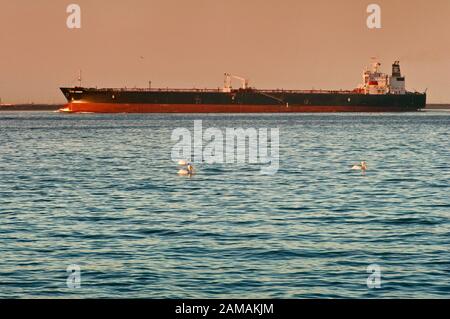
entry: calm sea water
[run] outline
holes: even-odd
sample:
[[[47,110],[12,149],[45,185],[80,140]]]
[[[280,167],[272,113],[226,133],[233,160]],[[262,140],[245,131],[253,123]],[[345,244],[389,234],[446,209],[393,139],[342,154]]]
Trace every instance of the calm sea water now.
[[[449,140],[450,112],[403,114],[243,115],[65,115],[54,113],[11,112],[0,114],[0,297],[58,297],[239,298],[388,297],[450,297],[450,144]],[[171,160],[171,133],[174,128],[183,127],[193,130],[193,119],[203,119],[203,127],[255,127],[280,128],[280,170],[273,176],[261,175],[256,165],[197,165],[198,174],[190,179],[177,176],[177,166]],[[72,264],[81,266],[81,288],[74,290],[66,287],[67,267]],[[367,289],[367,267],[370,263],[381,266],[381,289]],[[352,163],[367,159],[369,168],[366,174],[350,170]]]

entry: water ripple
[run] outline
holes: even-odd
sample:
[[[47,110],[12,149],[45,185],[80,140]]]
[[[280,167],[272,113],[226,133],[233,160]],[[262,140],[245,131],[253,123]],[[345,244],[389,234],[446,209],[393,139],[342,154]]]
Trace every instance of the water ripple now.
[[[83,297],[226,298],[234,297],[279,298],[404,298],[449,297],[450,241],[450,150],[449,139],[450,113],[385,114],[219,115],[65,115],[41,112],[0,113],[0,297]],[[174,128],[183,127],[193,130],[194,119],[203,119],[203,127],[280,127],[280,170],[273,176],[260,175],[258,165],[197,164],[199,173],[191,179],[180,178],[176,173],[177,167],[171,160],[171,133]],[[382,289],[370,290],[366,287],[367,265],[380,264],[382,271]],[[82,268],[82,288],[76,291],[68,289],[66,267],[76,263]],[[349,169],[352,163],[367,160],[370,168],[365,175]]]

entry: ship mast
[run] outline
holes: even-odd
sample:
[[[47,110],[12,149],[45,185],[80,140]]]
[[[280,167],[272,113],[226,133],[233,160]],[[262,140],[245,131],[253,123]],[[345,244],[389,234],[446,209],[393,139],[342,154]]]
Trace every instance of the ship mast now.
[[[82,87],[82,71],[80,68],[79,73],[78,79],[79,87]]]

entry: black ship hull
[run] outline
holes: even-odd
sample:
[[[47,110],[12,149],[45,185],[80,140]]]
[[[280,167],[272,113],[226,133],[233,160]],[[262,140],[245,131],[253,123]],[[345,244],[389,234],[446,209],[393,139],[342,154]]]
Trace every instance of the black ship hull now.
[[[411,112],[425,108],[426,102],[426,93],[389,94],[363,94],[353,91],[298,91],[242,89],[225,92],[219,89],[213,90],[137,89],[115,89],[61,88],[69,103],[60,111],[73,112],[116,113],[274,113],[297,112]]]

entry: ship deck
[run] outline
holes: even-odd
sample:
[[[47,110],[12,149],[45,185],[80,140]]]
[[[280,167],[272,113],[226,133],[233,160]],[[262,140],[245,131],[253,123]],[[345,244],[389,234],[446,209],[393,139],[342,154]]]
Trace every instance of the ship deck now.
[[[192,88],[188,89],[178,88],[128,88],[73,88],[76,89],[81,89],[85,91],[110,92],[174,92],[207,93],[229,93],[220,88],[215,89],[201,88]],[[232,89],[231,92],[250,92],[273,93],[292,93],[329,94],[336,94],[340,93],[345,94],[359,94],[359,92],[355,90],[324,90],[320,89],[300,90],[278,89],[259,89],[252,88],[248,89]]]

